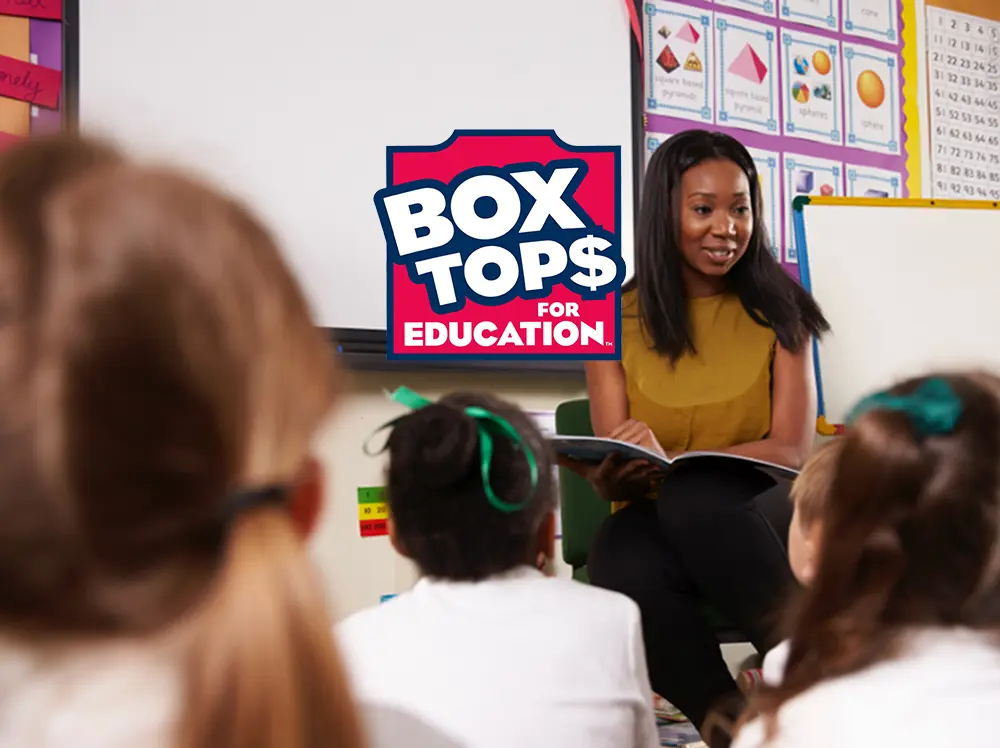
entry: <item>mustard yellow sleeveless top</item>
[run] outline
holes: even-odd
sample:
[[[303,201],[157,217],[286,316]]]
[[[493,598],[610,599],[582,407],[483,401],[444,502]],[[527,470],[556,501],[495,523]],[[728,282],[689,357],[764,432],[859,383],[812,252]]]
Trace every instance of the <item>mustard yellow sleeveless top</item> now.
[[[696,354],[685,354],[672,366],[667,358],[655,352],[640,328],[635,291],[623,294],[622,343],[622,364],[626,378],[630,418],[646,422],[666,451],[687,451],[719,449],[764,438],[769,433],[771,422],[771,369],[776,343],[774,331],[760,325],[751,318],[735,295],[725,294],[688,300],[688,311]]]

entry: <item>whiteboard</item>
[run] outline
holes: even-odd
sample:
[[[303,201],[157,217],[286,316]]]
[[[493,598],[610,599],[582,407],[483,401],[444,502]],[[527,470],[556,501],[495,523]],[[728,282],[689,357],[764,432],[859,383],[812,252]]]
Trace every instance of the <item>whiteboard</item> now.
[[[993,203],[842,198],[812,198],[795,216],[796,229],[804,240],[800,266],[803,284],[811,290],[834,330],[816,348],[823,412],[830,423],[840,423],[858,399],[905,377],[922,374],[931,369],[990,368],[1000,371],[1000,295],[995,272],[1000,265],[1000,209]]]
[[[484,3],[468,0],[130,0],[86,0],[80,4],[80,114],[82,127],[118,138],[133,151],[194,166],[254,205],[272,226],[307,293],[321,327],[386,328],[385,242],[372,197],[386,182],[386,146],[440,144],[456,129],[552,129],[568,144],[622,146],[622,247],[630,273],[632,254],[632,120],[629,22],[623,0],[506,0]]]

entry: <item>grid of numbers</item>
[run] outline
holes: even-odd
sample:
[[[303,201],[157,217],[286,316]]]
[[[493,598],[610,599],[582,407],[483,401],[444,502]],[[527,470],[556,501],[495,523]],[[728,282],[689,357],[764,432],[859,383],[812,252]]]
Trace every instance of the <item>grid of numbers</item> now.
[[[1000,23],[934,7],[927,7],[928,58],[931,128],[932,195],[938,198],[1000,200]]]

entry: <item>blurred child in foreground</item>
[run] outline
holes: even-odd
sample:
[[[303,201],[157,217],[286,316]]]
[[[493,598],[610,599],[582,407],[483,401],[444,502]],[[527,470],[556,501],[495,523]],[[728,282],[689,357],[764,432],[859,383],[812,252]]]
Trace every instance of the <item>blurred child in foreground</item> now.
[[[814,574],[792,619],[790,641],[780,683],[765,684],[755,696],[734,741],[733,748],[858,748],[870,746],[927,745],[929,741],[969,748],[991,748],[996,745],[994,714],[1000,699],[1000,428],[1000,379],[990,374],[971,373],[913,378],[862,400],[851,414],[827,500]]]

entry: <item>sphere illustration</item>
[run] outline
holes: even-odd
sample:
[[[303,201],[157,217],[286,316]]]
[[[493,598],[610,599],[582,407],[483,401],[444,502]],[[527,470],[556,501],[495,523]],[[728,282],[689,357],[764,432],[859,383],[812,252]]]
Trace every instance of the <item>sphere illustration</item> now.
[[[813,67],[818,75],[826,75],[831,71],[832,63],[828,54],[824,50],[819,50],[814,53],[812,60]]]
[[[881,106],[885,99],[885,86],[881,78],[874,72],[870,70],[865,70],[859,76],[857,80],[857,92],[861,102],[869,108],[876,109]]]
[[[795,101],[801,104],[808,103],[810,96],[809,88],[807,84],[800,82],[796,82],[792,88],[792,96]]]
[[[794,58],[793,65],[797,74],[802,75],[807,75],[809,68],[809,64],[805,56],[799,55]]]

